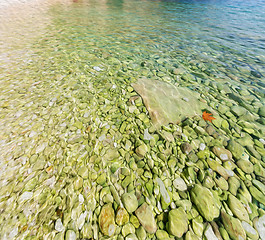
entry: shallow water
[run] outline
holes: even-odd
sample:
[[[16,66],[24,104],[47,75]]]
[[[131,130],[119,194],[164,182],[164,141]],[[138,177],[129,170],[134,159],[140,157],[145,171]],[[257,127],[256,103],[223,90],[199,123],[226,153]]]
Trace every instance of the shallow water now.
[[[229,201],[223,198],[224,192],[235,195],[248,208],[257,210],[257,215],[250,213],[250,223],[263,216],[265,208],[258,195],[253,196],[253,190],[249,190],[253,198],[250,202],[232,189],[232,179],[228,189],[216,181],[225,177],[200,155],[204,148],[209,149],[209,156],[225,168],[232,171],[240,183],[239,190],[254,185],[264,197],[265,179],[265,125],[265,0],[245,1],[144,1],[115,0],[40,1],[36,0],[1,6],[0,47],[0,100],[0,151],[1,155],[0,168],[0,239],[48,238],[68,239],[74,234],[80,238],[101,238],[102,229],[98,230],[97,220],[104,203],[112,202],[116,213],[119,202],[107,188],[113,184],[120,197],[125,192],[134,190],[140,205],[144,200],[153,208],[159,230],[171,233],[160,216],[181,205],[179,200],[191,201],[189,196],[194,184],[200,184],[218,193],[223,202]],[[154,128],[146,107],[130,85],[142,76],[187,88],[200,94],[201,99],[216,119],[211,124],[203,121],[200,113],[192,119],[162,127],[162,131]],[[150,181],[162,192],[164,188],[155,183],[157,176],[163,180],[168,191],[174,195],[171,205],[161,208],[162,193],[149,193],[145,188]],[[231,169],[212,147],[226,148],[232,152]],[[183,178],[188,189],[176,196],[172,182],[179,177]],[[238,156],[228,143],[235,139],[243,148],[242,156]],[[189,143],[192,148],[190,154],[185,154],[183,143]],[[148,146],[143,157],[139,152],[139,146]],[[250,162],[251,168],[242,167],[241,159]],[[158,234],[147,234],[148,239],[159,238]],[[102,197],[102,187],[107,191],[108,199]],[[208,177],[214,180],[213,185],[205,183]],[[224,220],[216,219],[217,224],[221,228]],[[121,237],[121,228],[117,228],[116,236]],[[199,209],[198,205],[192,201],[192,209]],[[62,219],[63,227],[58,227],[58,219]],[[172,158],[178,162],[172,168]],[[200,212],[205,222],[210,220]],[[119,167],[130,170],[126,174]],[[232,209],[232,216],[240,219]],[[190,225],[194,216],[188,216]]]

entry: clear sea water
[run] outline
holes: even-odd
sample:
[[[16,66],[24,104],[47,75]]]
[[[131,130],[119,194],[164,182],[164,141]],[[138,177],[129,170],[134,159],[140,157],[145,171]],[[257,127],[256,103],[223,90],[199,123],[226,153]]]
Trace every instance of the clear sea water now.
[[[59,45],[59,50],[78,53],[89,52],[102,52],[114,55],[124,60],[131,59],[136,65],[148,60],[154,61],[160,58],[165,58],[167,65],[161,63],[156,66],[156,70],[172,67],[176,63],[192,71],[191,65],[205,64],[203,70],[206,75],[216,78],[228,78],[238,82],[264,88],[265,42],[265,0],[254,0],[250,1],[244,0],[232,0],[174,1],[153,1],[105,0],[93,1],[79,0],[77,1],[58,1],[50,2],[42,7],[33,7],[27,12],[34,12],[38,8],[37,14],[24,17],[18,16],[14,18],[19,22],[20,17],[27,24],[25,33],[13,36],[13,39],[22,40],[18,45],[27,41],[27,31],[35,35],[41,27],[47,31],[38,38],[39,45],[34,46],[40,50],[45,47],[51,47],[55,44]],[[13,26],[18,33],[18,28],[24,28],[21,22],[18,27]],[[9,38],[1,38],[2,42],[9,42]],[[43,38],[49,39],[43,42]]]

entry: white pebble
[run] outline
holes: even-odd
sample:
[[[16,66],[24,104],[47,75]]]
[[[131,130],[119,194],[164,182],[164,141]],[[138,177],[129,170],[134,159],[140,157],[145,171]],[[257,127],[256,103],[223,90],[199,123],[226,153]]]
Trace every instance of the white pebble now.
[[[220,158],[223,160],[228,160],[228,158],[227,154],[220,154]]]
[[[28,200],[32,198],[33,194],[34,193],[30,192],[27,191],[25,192],[20,196],[19,200],[22,201]]]
[[[81,230],[85,222],[86,216],[87,216],[87,212],[86,210],[83,214],[82,212],[77,221],[77,225],[79,229],[80,230]]]
[[[60,232],[64,231],[64,227],[62,223],[61,219],[57,219],[55,225],[55,230],[56,230]]]
[[[79,194],[79,204],[83,204],[84,202],[84,198],[82,194]]]
[[[199,149],[202,151],[205,150],[206,146],[204,143],[200,143]]]
[[[95,66],[92,68],[97,71],[102,71],[104,69],[99,68],[101,67]]]

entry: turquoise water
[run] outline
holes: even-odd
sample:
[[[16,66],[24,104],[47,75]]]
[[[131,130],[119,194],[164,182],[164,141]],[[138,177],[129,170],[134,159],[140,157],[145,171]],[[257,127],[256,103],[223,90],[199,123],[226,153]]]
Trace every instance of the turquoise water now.
[[[189,62],[193,60],[206,65],[205,74],[209,76],[220,78],[231,75],[236,75],[237,81],[244,82],[259,87],[264,85],[264,77],[265,21],[264,16],[265,6],[264,1],[95,1],[75,2],[67,8],[56,10],[50,14],[56,14],[56,23],[64,25],[63,29],[65,48],[82,49],[87,47],[87,41],[95,44],[98,48],[118,54],[124,59],[129,58],[135,59],[137,65],[140,61],[156,59],[160,57],[167,58],[168,62],[176,61],[190,68]]]

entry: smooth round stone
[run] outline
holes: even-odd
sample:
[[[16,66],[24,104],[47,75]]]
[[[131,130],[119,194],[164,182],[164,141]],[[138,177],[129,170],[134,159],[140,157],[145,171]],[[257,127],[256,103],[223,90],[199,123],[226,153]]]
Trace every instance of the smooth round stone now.
[[[65,240],[76,240],[76,233],[72,230],[67,230],[65,237]]]
[[[137,236],[133,233],[130,234],[125,237],[125,240],[138,240]]]
[[[127,211],[130,213],[134,212],[137,209],[138,205],[138,201],[136,197],[133,192],[129,192],[131,193],[124,193],[121,198],[122,202],[124,205]]]
[[[228,150],[232,153],[233,157],[237,158],[235,159],[240,159],[242,156],[244,152],[244,148],[238,143],[234,140],[233,140],[229,141],[227,148],[228,148]]]
[[[130,223],[125,224],[122,228],[122,235],[125,237],[130,234],[133,233],[135,233],[135,227]]]
[[[239,168],[246,173],[251,174],[249,173],[253,173],[254,169],[253,165],[250,161],[242,160],[238,160],[236,163]]]
[[[177,190],[181,191],[185,191],[187,190],[187,186],[185,182],[182,178],[177,178],[173,181],[173,185]]]
[[[169,239],[169,236],[167,232],[163,230],[159,230],[161,229],[157,230],[156,235],[157,239],[160,240],[164,240]]]
[[[242,221],[242,225],[247,235],[250,239],[257,240],[259,237],[259,235],[257,231],[248,223],[244,221]],[[265,235],[265,232],[264,233]]]
[[[246,114],[247,110],[244,108],[240,106],[235,106],[231,107],[231,112],[238,117],[242,116],[242,115]]]
[[[55,225],[55,230],[56,230],[60,232],[62,232],[64,229],[64,227],[62,223],[61,219],[57,219]]]

